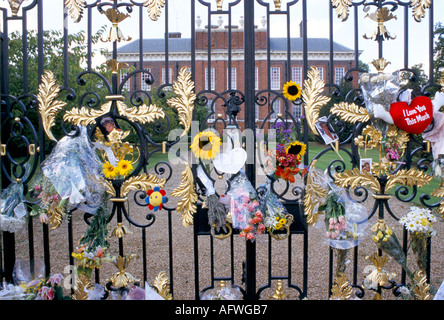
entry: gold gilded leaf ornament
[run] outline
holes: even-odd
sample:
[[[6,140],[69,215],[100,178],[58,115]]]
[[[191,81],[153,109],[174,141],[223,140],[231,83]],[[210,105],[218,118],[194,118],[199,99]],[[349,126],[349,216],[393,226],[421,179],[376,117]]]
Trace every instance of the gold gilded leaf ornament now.
[[[429,8],[430,8],[431,4],[432,4],[432,0],[411,0],[413,1],[409,4],[412,9],[414,19],[418,22],[421,22],[421,19],[425,17],[425,10]]]
[[[167,277],[165,272],[160,272],[156,278],[155,278],[153,287],[157,292],[160,296],[161,296],[166,300],[172,300],[173,298],[171,293],[170,292],[170,288],[169,281]]]
[[[386,192],[396,186],[396,184],[406,185],[407,186],[412,187],[414,186],[421,187],[428,184],[432,181],[433,177],[420,170],[413,168],[408,170],[404,169],[397,172],[396,174],[388,176],[388,180],[385,188]]]
[[[412,292],[414,293],[416,300],[431,300],[430,291],[430,285],[427,281],[427,279],[426,275],[424,275],[423,271],[416,271],[414,275],[413,280]]]
[[[183,225],[187,227],[193,225],[193,215],[197,210],[195,203],[197,202],[198,198],[194,185],[194,180],[192,172],[190,167],[188,163],[186,163],[185,170],[182,172],[181,183],[178,188],[174,189],[171,194],[173,197],[182,198],[182,199],[178,201],[177,207],[177,211],[182,215],[182,221]]]
[[[161,15],[161,10],[165,5],[165,0],[146,0],[143,6],[148,8],[149,15],[151,20],[155,21],[159,20],[158,19]]]
[[[74,108],[71,110],[66,112],[63,118],[64,121],[73,123],[78,126],[85,126],[90,125],[95,123],[97,118],[106,114],[110,112],[112,104],[112,101],[110,101],[104,104],[103,104],[100,110],[92,109],[84,107],[79,108]]]
[[[317,160],[314,160],[310,166],[307,176],[307,182],[305,190],[304,201],[304,213],[307,217],[307,224],[311,226],[315,224],[318,220],[318,212],[315,212],[316,207],[321,203],[319,198],[323,198],[327,196],[328,192],[327,190],[323,188],[321,184],[318,180],[318,173],[315,167]]]
[[[352,290],[344,273],[340,273],[335,279],[334,284],[331,290],[332,294],[330,298],[330,299],[335,300],[346,300],[350,299],[353,291]]]
[[[51,132],[51,128],[54,126],[56,117],[58,112],[66,107],[66,103],[58,100],[60,89],[59,85],[57,85],[56,80],[54,74],[50,71],[45,71],[42,77],[38,92],[37,99],[39,103],[39,111],[42,121],[43,128],[48,137],[53,141],[57,141]]]
[[[331,0],[332,6],[332,7],[336,9],[336,13],[338,17],[339,18],[343,21],[345,21],[348,19],[349,13],[349,7],[353,6],[351,0]]]
[[[85,1],[83,0],[65,0],[65,6],[68,11],[68,13],[74,22],[75,23],[76,23],[80,22],[83,16],[83,12],[85,5]]]
[[[139,280],[134,277],[134,276],[130,274],[125,271],[128,267],[132,259],[137,258],[139,256],[132,254],[127,257],[125,256],[119,256],[114,259],[116,260],[112,263],[118,268],[119,272],[115,273],[109,280],[111,281],[113,286],[119,288],[127,287],[131,284]]]
[[[166,179],[161,179],[154,175],[148,174],[139,174],[141,175],[131,177],[123,182],[121,189],[121,197],[127,196],[131,190],[140,190],[147,191],[154,188],[156,186],[163,188],[166,182]]]
[[[168,105],[177,110],[179,119],[179,123],[184,126],[184,131],[181,136],[187,135],[190,129],[191,125],[192,116],[194,108],[194,103],[196,99],[196,95],[194,92],[194,83],[191,79],[191,74],[185,66],[179,72],[177,80],[173,84],[173,90],[177,97],[174,97],[167,100]]]
[[[129,120],[134,122],[138,122],[142,124],[152,122],[157,119],[166,117],[164,111],[160,108],[154,105],[150,105],[148,106],[144,104],[140,106],[128,108],[125,103],[121,101],[117,101],[117,108],[120,115],[125,117]]]
[[[381,188],[379,182],[376,177],[375,177],[370,173],[365,171],[361,173],[358,168],[354,168],[354,169],[346,171],[342,173],[334,173],[334,180],[336,185],[343,188],[351,187],[354,188],[358,186],[367,186],[377,193],[381,193]]]
[[[337,116],[343,120],[350,123],[354,123],[361,122],[361,123],[369,121],[370,117],[365,107],[360,107],[352,102],[351,104],[344,102],[340,102],[339,104],[335,104],[330,110],[331,113]]]
[[[320,76],[319,70],[314,66],[309,69],[308,74],[308,79],[304,83],[304,87],[302,93],[302,98],[304,102],[305,108],[305,116],[309,126],[312,132],[316,134],[317,132],[315,125],[318,119],[320,110],[322,107],[330,101],[330,98],[322,95],[325,85]]]

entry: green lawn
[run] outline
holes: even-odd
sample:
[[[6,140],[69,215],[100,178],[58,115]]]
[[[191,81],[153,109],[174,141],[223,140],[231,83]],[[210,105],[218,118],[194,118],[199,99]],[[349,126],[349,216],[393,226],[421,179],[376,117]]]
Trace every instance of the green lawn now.
[[[331,149],[327,153],[323,154],[319,159],[316,164],[316,168],[323,170],[327,168],[331,161],[341,158],[329,147],[315,143],[309,143],[309,159],[310,161],[324,149]],[[440,183],[435,177],[430,184],[418,189],[417,194],[413,200],[414,204],[421,205],[419,197],[424,194],[430,195],[430,193],[437,189]],[[350,162],[351,160],[349,155],[343,151],[338,152],[342,157],[346,165],[346,169],[351,169],[352,167]],[[374,150],[368,150],[366,157],[371,158],[375,161],[379,161],[379,156],[378,151]],[[426,203],[430,204],[438,202],[440,199],[435,197],[431,197],[431,199]],[[389,194],[394,195],[397,188],[394,188],[389,191]],[[408,196],[411,196],[411,191]]]

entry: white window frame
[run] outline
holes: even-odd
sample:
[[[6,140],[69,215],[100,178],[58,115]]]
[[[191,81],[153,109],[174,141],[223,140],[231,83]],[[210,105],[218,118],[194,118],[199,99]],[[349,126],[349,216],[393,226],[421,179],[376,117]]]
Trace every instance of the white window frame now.
[[[211,88],[210,90],[215,90],[215,69],[213,66],[211,69]],[[205,90],[209,90],[208,86],[208,69],[206,66],[205,71]]]
[[[271,67],[270,70],[270,89],[273,90],[279,90],[281,85],[280,72],[280,67]]]
[[[216,117],[216,110],[214,110],[214,114],[209,117],[208,116],[207,122],[209,123],[213,123],[215,121]],[[212,112],[211,107],[211,106],[214,102],[214,100],[210,100],[210,98],[207,102],[206,109],[207,107],[208,113]],[[215,109],[215,106],[214,107]]]
[[[237,76],[236,71],[238,70],[234,67],[232,67],[231,70],[231,88],[232,90],[236,90],[237,88]],[[229,74],[229,70],[227,67],[227,89],[230,89]]]
[[[302,86],[302,67],[292,67],[292,81]]]
[[[146,73],[141,73],[141,90],[148,91],[152,90],[151,89],[151,85],[149,85],[144,81],[150,76]],[[151,69],[149,68],[145,68],[146,71],[151,72]]]
[[[296,118],[296,119],[301,117],[302,115],[302,109],[301,105],[292,105],[292,110],[293,108],[292,113],[294,118]]]
[[[322,67],[317,67],[318,72],[319,70],[320,79],[323,80],[324,80],[324,68]]]
[[[131,91],[131,78],[129,78],[125,84],[122,89],[127,89],[125,90]],[[124,79],[128,74],[128,72],[124,70],[121,70],[120,73],[120,83],[122,83]]]
[[[343,67],[336,67],[335,70],[335,84],[339,85],[343,78],[345,74],[345,68]]]
[[[166,84],[166,68],[162,68],[162,84]],[[171,84],[172,82],[172,68],[169,68],[168,75],[168,83]]]
[[[255,67],[255,90],[259,90],[259,68],[257,67]]]

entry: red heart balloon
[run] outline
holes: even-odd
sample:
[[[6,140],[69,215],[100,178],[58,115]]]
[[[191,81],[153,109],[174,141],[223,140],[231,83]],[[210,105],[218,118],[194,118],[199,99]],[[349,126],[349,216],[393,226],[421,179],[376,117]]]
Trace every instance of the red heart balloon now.
[[[409,106],[409,104],[405,102],[396,102],[391,104],[389,113],[391,115],[395,125],[399,128],[409,133],[416,134],[420,134],[429,126],[432,121],[433,117],[433,105],[431,99],[424,96],[414,97]]]

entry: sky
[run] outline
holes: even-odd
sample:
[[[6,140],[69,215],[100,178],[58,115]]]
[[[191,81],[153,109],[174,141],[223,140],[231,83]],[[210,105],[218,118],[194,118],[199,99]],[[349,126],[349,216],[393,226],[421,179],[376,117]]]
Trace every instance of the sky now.
[[[426,12],[426,17],[419,23],[413,19],[409,10],[408,20],[409,24],[409,66],[422,63],[427,74],[428,71],[428,53],[429,39],[428,35],[429,17],[429,11]],[[404,64],[403,56],[404,38],[404,15],[403,8],[399,7],[394,13],[396,18],[385,23],[387,30],[392,34],[396,35],[396,39],[384,42],[384,57],[391,62],[387,70],[392,71],[402,68]],[[307,7],[308,25],[307,29],[308,37],[329,38],[329,0],[307,0]],[[61,30],[66,22],[70,33],[86,29],[86,12],[80,23],[75,23],[71,20],[63,21],[63,0],[44,0],[44,29],[54,29]],[[183,37],[190,37],[191,29],[191,0],[169,0],[169,7],[168,24],[169,32],[181,32]],[[363,39],[364,34],[371,35],[376,27],[377,23],[368,18],[364,18],[366,14],[361,6],[358,11],[358,24],[359,48],[362,52],[360,59],[365,63],[370,64],[372,60],[378,57],[378,48],[376,41]],[[352,9],[349,18],[343,23],[334,12],[333,21],[333,40],[350,48],[354,48],[354,13]],[[144,38],[163,38],[165,33],[165,8],[161,10],[162,14],[158,21],[151,21],[148,17],[147,8],[143,8],[144,16]],[[133,40],[138,38],[139,22],[139,11],[137,9],[131,13],[131,19],[124,20],[119,26],[125,36],[131,36]],[[299,25],[302,18],[302,0],[300,0],[290,8],[290,37],[299,37]],[[285,37],[286,23],[285,15],[271,15],[270,19],[271,37]],[[196,15],[203,19],[201,27],[208,25],[207,8],[199,2],[206,2],[212,5],[212,10],[216,9],[214,0],[196,1]],[[434,6],[434,22],[444,22],[444,0],[433,0]],[[94,8],[93,13],[93,31],[97,30],[104,25],[110,26],[110,22]],[[243,1],[232,7],[232,24],[239,25],[239,21],[243,15]],[[262,27],[261,18],[266,15],[265,7],[256,2],[255,11],[255,24]],[[35,8],[28,12],[28,29],[37,29],[37,12]],[[220,15],[216,13],[212,15],[212,24],[217,24],[217,20],[221,17],[224,25],[228,24],[228,14]],[[21,23],[17,21],[9,21],[9,31],[21,30]],[[225,0],[223,9],[228,11],[230,2],[234,4],[235,0]],[[273,0],[261,0],[270,4],[270,8],[274,9]],[[0,6],[8,7],[7,0],[1,0]],[[287,0],[282,0],[282,8],[286,9]],[[110,48],[110,44],[100,43],[100,46]],[[33,1],[25,0],[22,8]],[[126,42],[120,42],[117,46],[123,46]],[[85,0],[90,4],[96,0]],[[137,0],[141,4],[144,0]],[[104,62],[99,60],[95,64]],[[370,13],[375,10],[371,8]]]

